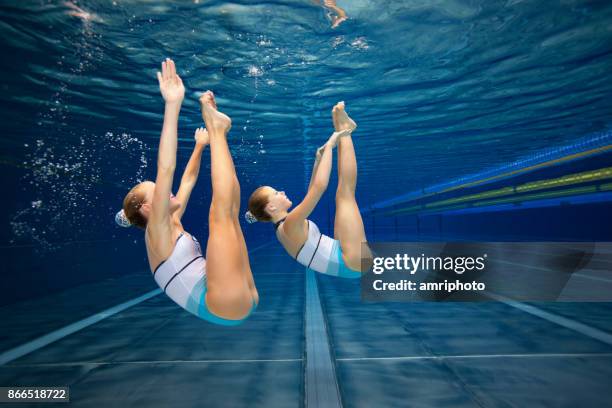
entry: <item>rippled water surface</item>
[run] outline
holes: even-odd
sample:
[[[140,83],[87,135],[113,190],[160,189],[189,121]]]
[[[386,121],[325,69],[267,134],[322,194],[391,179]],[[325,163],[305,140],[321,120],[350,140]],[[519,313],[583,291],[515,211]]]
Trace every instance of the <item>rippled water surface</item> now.
[[[363,206],[429,185],[492,168],[548,148],[562,146],[591,133],[607,129],[612,119],[612,3],[605,1],[397,1],[337,1],[350,18],[336,28],[331,28],[331,13],[315,1],[230,2],[204,1],[112,1],[49,2],[45,1],[1,2],[2,131],[0,164],[14,173],[15,208],[8,208],[10,228],[3,242],[51,241],[73,237],[92,235],[91,229],[107,228],[126,190],[139,179],[152,178],[161,123],[162,102],[154,75],[162,58],[173,57],[187,89],[179,130],[179,163],[184,163],[190,153],[194,129],[202,124],[196,99],[202,90],[213,89],[221,109],[232,117],[231,145],[245,198],[259,184],[273,184],[301,198],[315,151],[331,132],[330,108],[342,99],[360,127],[354,136],[359,163],[358,201]],[[204,210],[209,199],[208,175],[203,170],[202,196],[193,208]]]

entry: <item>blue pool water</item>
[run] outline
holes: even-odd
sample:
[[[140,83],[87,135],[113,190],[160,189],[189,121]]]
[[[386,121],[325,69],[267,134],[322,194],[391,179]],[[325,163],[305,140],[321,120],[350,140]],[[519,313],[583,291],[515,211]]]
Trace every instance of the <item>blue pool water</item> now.
[[[194,130],[202,124],[197,98],[206,89],[214,90],[220,109],[233,119],[229,140],[242,191],[242,210],[252,190],[266,183],[284,191],[295,202],[304,196],[316,150],[332,132],[331,107],[342,99],[359,127],[353,136],[359,167],[357,195],[369,240],[612,241],[612,4],[604,1],[529,2],[525,1],[337,1],[350,18],[334,29],[330,11],[314,0],[270,1],[42,1],[0,1],[0,102],[0,169],[6,193],[0,211],[0,253],[4,265],[0,303],[0,385],[69,385],[77,406],[316,406],[316,378],[309,376],[314,354],[327,355],[328,399],[347,407],[396,406],[610,406],[609,379],[612,372],[612,316],[610,303],[539,303],[535,305],[495,303],[360,303],[359,283],[311,275],[289,258],[274,239],[271,225],[242,223],[261,303],[246,324],[234,329],[208,325],[178,308],[164,295],[154,294],[141,231],[119,229],[112,220],[126,192],[139,181],[154,178],[163,107],[155,74],[163,57],[173,57],[187,89],[179,124],[178,173],[190,158]],[[187,230],[206,243],[208,210],[211,196],[209,155],[205,152],[199,180],[183,221]],[[333,234],[335,167],[329,189],[312,216],[324,233]]]

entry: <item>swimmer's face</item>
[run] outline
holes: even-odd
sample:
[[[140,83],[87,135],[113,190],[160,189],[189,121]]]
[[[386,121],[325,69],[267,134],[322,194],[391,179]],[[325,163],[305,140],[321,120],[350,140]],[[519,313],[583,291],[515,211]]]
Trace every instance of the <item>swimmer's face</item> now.
[[[151,209],[151,205],[155,189],[155,183],[150,181],[146,181],[141,184],[141,191],[145,198],[143,203],[139,211],[148,218],[150,214]],[[170,214],[172,214],[181,207],[181,204],[174,195],[173,193],[170,193],[170,204],[169,206]]]
[[[287,211],[291,207],[292,203],[283,191],[279,191],[271,187],[266,187],[266,193],[268,197],[268,203],[265,209],[271,214],[278,211]]]

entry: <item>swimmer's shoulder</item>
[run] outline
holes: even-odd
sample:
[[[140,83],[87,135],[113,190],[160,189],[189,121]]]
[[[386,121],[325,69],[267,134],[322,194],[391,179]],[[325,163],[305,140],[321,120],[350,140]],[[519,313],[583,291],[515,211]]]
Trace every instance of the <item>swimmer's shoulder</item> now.
[[[300,235],[304,233],[307,233],[308,229],[308,220],[304,219],[301,223],[284,220],[278,227],[276,231],[278,233],[280,231],[285,235],[289,236]]]
[[[276,235],[279,240],[283,245],[288,252],[294,256],[295,254],[304,243],[308,236],[308,220],[303,220],[303,224],[301,227],[291,228],[285,228],[285,222],[282,223],[276,231]]]
[[[192,236],[182,228],[173,228],[171,242],[166,248],[162,248],[158,247],[158,243],[155,242],[155,238],[151,236],[148,232],[145,232],[145,244],[150,267],[152,271],[162,262],[169,258],[173,251],[179,239],[182,235],[186,235],[191,238]]]

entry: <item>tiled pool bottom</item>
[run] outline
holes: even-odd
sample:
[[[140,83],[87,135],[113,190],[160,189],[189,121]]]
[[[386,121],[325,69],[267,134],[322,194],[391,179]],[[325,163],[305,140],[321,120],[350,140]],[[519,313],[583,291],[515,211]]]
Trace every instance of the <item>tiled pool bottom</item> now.
[[[506,407],[563,406],[600,407],[611,406],[612,346],[505,304],[491,302],[471,303],[361,303],[358,297],[353,298],[347,295],[359,291],[359,283],[320,277],[319,287],[336,365],[336,372],[344,406],[353,407],[383,406],[398,407]],[[612,304],[537,304],[538,308],[560,315],[572,316],[577,322],[584,315],[584,323],[594,319],[602,330],[612,333]]]
[[[360,303],[358,282],[317,275],[316,283],[323,314],[324,330],[313,334],[305,329],[306,293],[304,270],[274,243],[250,256],[261,301],[256,313],[243,325],[232,329],[205,323],[178,308],[164,295],[156,296],[0,367],[0,385],[70,385],[72,407],[129,406],[160,407],[303,407],[313,389],[306,383],[313,356],[306,353],[311,336],[323,336],[330,346],[332,368],[342,407],[454,407],[611,406],[610,389],[612,374],[612,345],[501,303]],[[56,295],[61,302],[44,299],[0,309],[2,352],[83,317],[84,301],[75,297],[117,296],[122,279],[112,283],[70,292],[72,297]],[[612,334],[612,304],[538,304],[537,307]],[[144,275],[145,279],[126,277],[131,286],[122,302],[156,288]],[[79,309],[65,306],[73,298]]]
[[[304,269],[272,245],[269,251],[258,251],[251,259],[261,300],[256,313],[239,327],[226,327],[209,324],[182,310],[163,294],[152,298],[21,358],[0,367],[0,385],[70,385],[71,406],[95,407],[116,406],[168,407],[240,407],[244,406],[281,407],[301,406],[303,401],[304,307]],[[22,310],[18,316],[19,322],[2,321],[3,338],[11,330],[25,342],[42,334],[34,328],[25,328],[26,313]],[[155,281],[144,279],[140,290],[133,289],[133,297],[154,289]],[[39,319],[41,313],[51,313],[52,302],[46,302],[47,310],[37,309],[35,302],[30,305],[32,313]],[[5,320],[11,311],[5,308],[0,313]],[[46,324],[46,331],[59,328]],[[64,318],[59,326],[67,324]],[[79,310],[69,310],[76,315]]]

